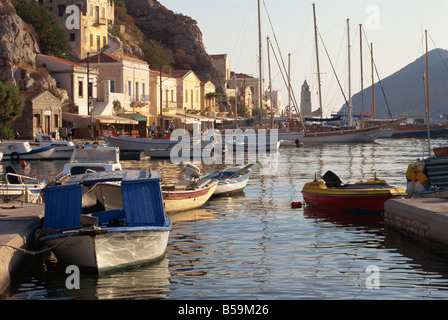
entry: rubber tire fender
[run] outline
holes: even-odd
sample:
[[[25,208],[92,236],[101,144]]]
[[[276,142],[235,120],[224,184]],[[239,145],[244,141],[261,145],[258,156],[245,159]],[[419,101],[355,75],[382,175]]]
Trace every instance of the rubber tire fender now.
[[[18,161],[20,157],[19,153],[16,152],[12,152],[10,156],[12,161]]]

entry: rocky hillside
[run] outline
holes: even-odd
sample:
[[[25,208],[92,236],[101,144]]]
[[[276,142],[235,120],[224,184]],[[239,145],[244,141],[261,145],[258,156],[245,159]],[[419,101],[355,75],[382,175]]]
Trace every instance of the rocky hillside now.
[[[135,19],[135,23],[143,33],[146,38],[158,41],[173,51],[175,60],[174,69],[192,70],[202,78],[212,81],[215,84],[217,92],[224,93],[224,81],[223,77],[214,67],[211,59],[204,47],[202,39],[202,34],[195,20],[190,17],[175,13],[164,6],[155,0],[125,0],[127,8],[127,12]]]
[[[375,102],[376,118],[381,119],[390,119],[390,113],[393,117],[410,116],[425,116],[425,97],[423,81],[423,72],[426,72],[426,56],[424,55],[415,61],[381,81],[384,92],[386,98],[384,98],[379,82],[375,83]],[[431,119],[432,122],[444,122],[448,113],[448,51],[441,49],[434,49],[428,53],[429,63],[429,99]],[[369,112],[372,102],[372,89],[371,86],[363,91],[364,99],[364,112]],[[360,112],[361,106],[361,93],[357,93],[352,98],[353,108],[354,112]],[[341,112],[346,112],[346,108],[342,107]]]
[[[21,91],[30,91],[44,89],[48,90],[57,97],[63,100],[67,98],[66,92],[57,88],[55,80],[49,76],[47,70],[35,70],[36,55],[40,51],[36,40],[32,35],[32,27],[23,22],[16,12],[10,0],[0,0],[0,80],[4,82],[8,81],[15,85],[20,85]]]

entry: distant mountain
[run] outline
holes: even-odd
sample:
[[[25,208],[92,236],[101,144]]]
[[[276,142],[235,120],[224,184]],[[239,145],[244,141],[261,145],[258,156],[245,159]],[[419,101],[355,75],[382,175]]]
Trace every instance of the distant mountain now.
[[[394,117],[409,116],[425,116],[425,97],[423,79],[423,72],[426,72],[426,55],[423,56],[391,75],[381,80],[382,86],[386,100],[383,95],[379,82],[375,82],[375,110],[377,119],[390,119],[390,114]],[[431,122],[444,122],[447,117],[440,115],[448,115],[448,51],[441,49],[435,49],[428,52],[429,68],[429,99]],[[364,112],[370,113],[370,109],[372,104],[372,90],[371,86],[363,90],[364,100]],[[353,113],[359,113],[361,110],[361,94],[360,92],[352,96]],[[345,105],[340,110],[341,113],[348,112]]]

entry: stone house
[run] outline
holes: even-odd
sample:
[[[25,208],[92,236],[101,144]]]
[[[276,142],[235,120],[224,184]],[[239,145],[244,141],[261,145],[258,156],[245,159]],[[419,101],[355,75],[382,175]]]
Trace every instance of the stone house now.
[[[42,132],[54,135],[62,124],[62,102],[48,91],[33,91],[31,92],[20,92],[24,95],[25,103],[24,107],[22,110],[22,115],[17,119],[15,121],[13,125],[13,130],[18,132],[21,139],[31,140],[36,138],[36,133]]]

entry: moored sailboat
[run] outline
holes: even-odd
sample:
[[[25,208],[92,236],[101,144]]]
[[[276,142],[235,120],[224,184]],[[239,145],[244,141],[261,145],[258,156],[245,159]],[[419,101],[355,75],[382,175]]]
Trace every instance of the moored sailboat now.
[[[320,126],[314,127],[312,131],[306,130],[302,140],[304,144],[315,143],[340,143],[363,142],[373,142],[378,137],[385,126],[376,126],[361,128],[353,125],[350,79],[351,78],[350,71],[350,51],[349,28],[349,21],[347,18],[348,47],[349,69],[348,75],[349,91],[349,101],[347,102],[349,110],[349,119],[347,127],[328,127]],[[313,11],[315,35],[315,41],[317,65],[319,105],[322,114],[321,86],[319,65],[318,46],[318,35],[315,10],[315,5],[313,2]]]

